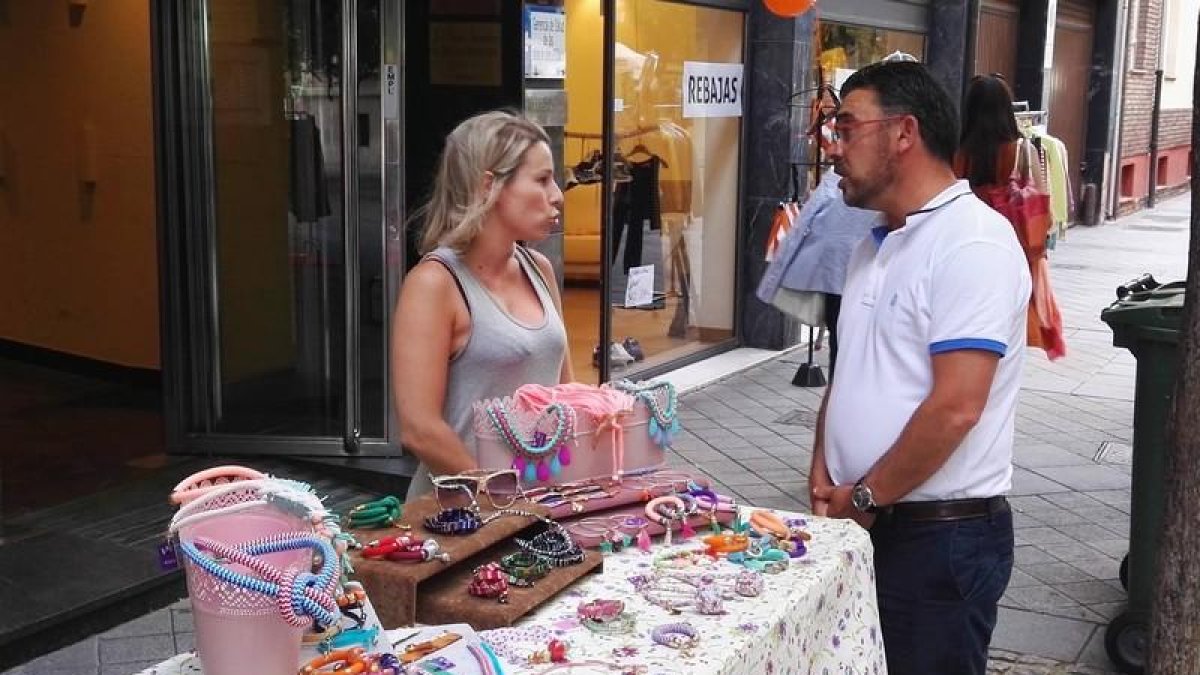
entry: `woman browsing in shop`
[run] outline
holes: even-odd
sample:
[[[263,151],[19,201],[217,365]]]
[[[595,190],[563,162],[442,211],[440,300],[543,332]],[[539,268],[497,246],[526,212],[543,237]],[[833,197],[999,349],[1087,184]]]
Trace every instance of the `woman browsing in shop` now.
[[[573,380],[559,294],[549,260],[518,242],[543,241],[555,228],[564,200],[556,181],[548,137],[542,129],[522,116],[495,110],[463,121],[446,139],[430,200],[418,214],[424,221],[422,259],[405,278],[394,315],[391,344],[393,389],[403,446],[421,461],[408,490],[409,500],[431,490],[430,474],[452,474],[478,468],[472,426],[474,402],[507,395],[525,383],[550,385]]]

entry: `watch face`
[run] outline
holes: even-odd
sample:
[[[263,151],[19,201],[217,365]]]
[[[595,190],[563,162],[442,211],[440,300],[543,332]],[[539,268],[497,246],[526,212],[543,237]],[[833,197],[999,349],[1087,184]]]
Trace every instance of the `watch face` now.
[[[867,511],[871,506],[872,496],[869,489],[865,485],[857,484],[852,491],[852,502],[854,507],[861,511]]]

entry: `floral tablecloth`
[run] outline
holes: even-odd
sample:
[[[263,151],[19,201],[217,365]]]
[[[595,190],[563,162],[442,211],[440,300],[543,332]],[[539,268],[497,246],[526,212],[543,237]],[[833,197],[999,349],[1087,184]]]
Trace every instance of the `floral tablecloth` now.
[[[542,673],[550,666],[524,664],[523,658],[536,649],[544,649],[549,636],[569,643],[569,660],[597,662],[565,673],[623,672],[656,675],[683,673],[690,675],[778,674],[825,675],[887,675],[878,612],[870,536],[853,522],[809,517],[808,526],[813,536],[805,556],[793,561],[785,572],[765,576],[765,589],[759,597],[727,601],[724,615],[706,616],[687,610],[679,616],[644,601],[627,579],[650,571],[652,557],[633,548],[606,558],[604,572],[574,585],[510,629],[479,633],[497,646],[502,658],[509,664],[506,673]],[[635,632],[618,636],[595,635],[576,621],[576,608],[581,602],[597,598],[620,598],[637,618]],[[700,633],[699,645],[686,653],[653,643],[649,634],[656,625],[687,621]],[[200,672],[191,654],[184,654],[144,673],[158,675]]]

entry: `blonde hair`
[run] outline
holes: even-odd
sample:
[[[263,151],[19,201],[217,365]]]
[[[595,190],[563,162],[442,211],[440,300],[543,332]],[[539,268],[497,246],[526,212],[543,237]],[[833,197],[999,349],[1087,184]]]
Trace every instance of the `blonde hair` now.
[[[505,111],[491,111],[474,116],[459,124],[448,136],[440,158],[430,200],[413,217],[425,217],[424,231],[420,247],[422,255],[442,245],[462,253],[480,232],[486,217],[493,207],[502,189],[517,172],[528,149],[540,141],[549,144],[549,138],[543,129],[522,115]],[[491,173],[493,177],[490,189],[481,202],[478,197],[478,191],[485,173]]]

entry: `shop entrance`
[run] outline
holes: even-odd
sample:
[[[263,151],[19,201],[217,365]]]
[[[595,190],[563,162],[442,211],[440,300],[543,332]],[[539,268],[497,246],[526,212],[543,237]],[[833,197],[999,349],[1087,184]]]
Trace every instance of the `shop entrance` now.
[[[203,9],[203,25],[179,28],[182,43],[197,57],[203,73],[193,92],[207,103],[205,116],[188,120],[189,109],[177,113],[201,129],[192,149],[201,163],[192,183],[179,186],[193,196],[198,206],[166,224],[184,254],[171,276],[180,294],[178,340],[170,343],[180,399],[177,447],[186,452],[310,455],[387,454],[386,340],[389,299],[394,292],[388,263],[400,263],[386,236],[401,214],[386,203],[400,189],[399,167],[385,159],[385,139],[398,133],[402,81],[395,55],[403,18],[397,0],[208,0],[192,7]]]

